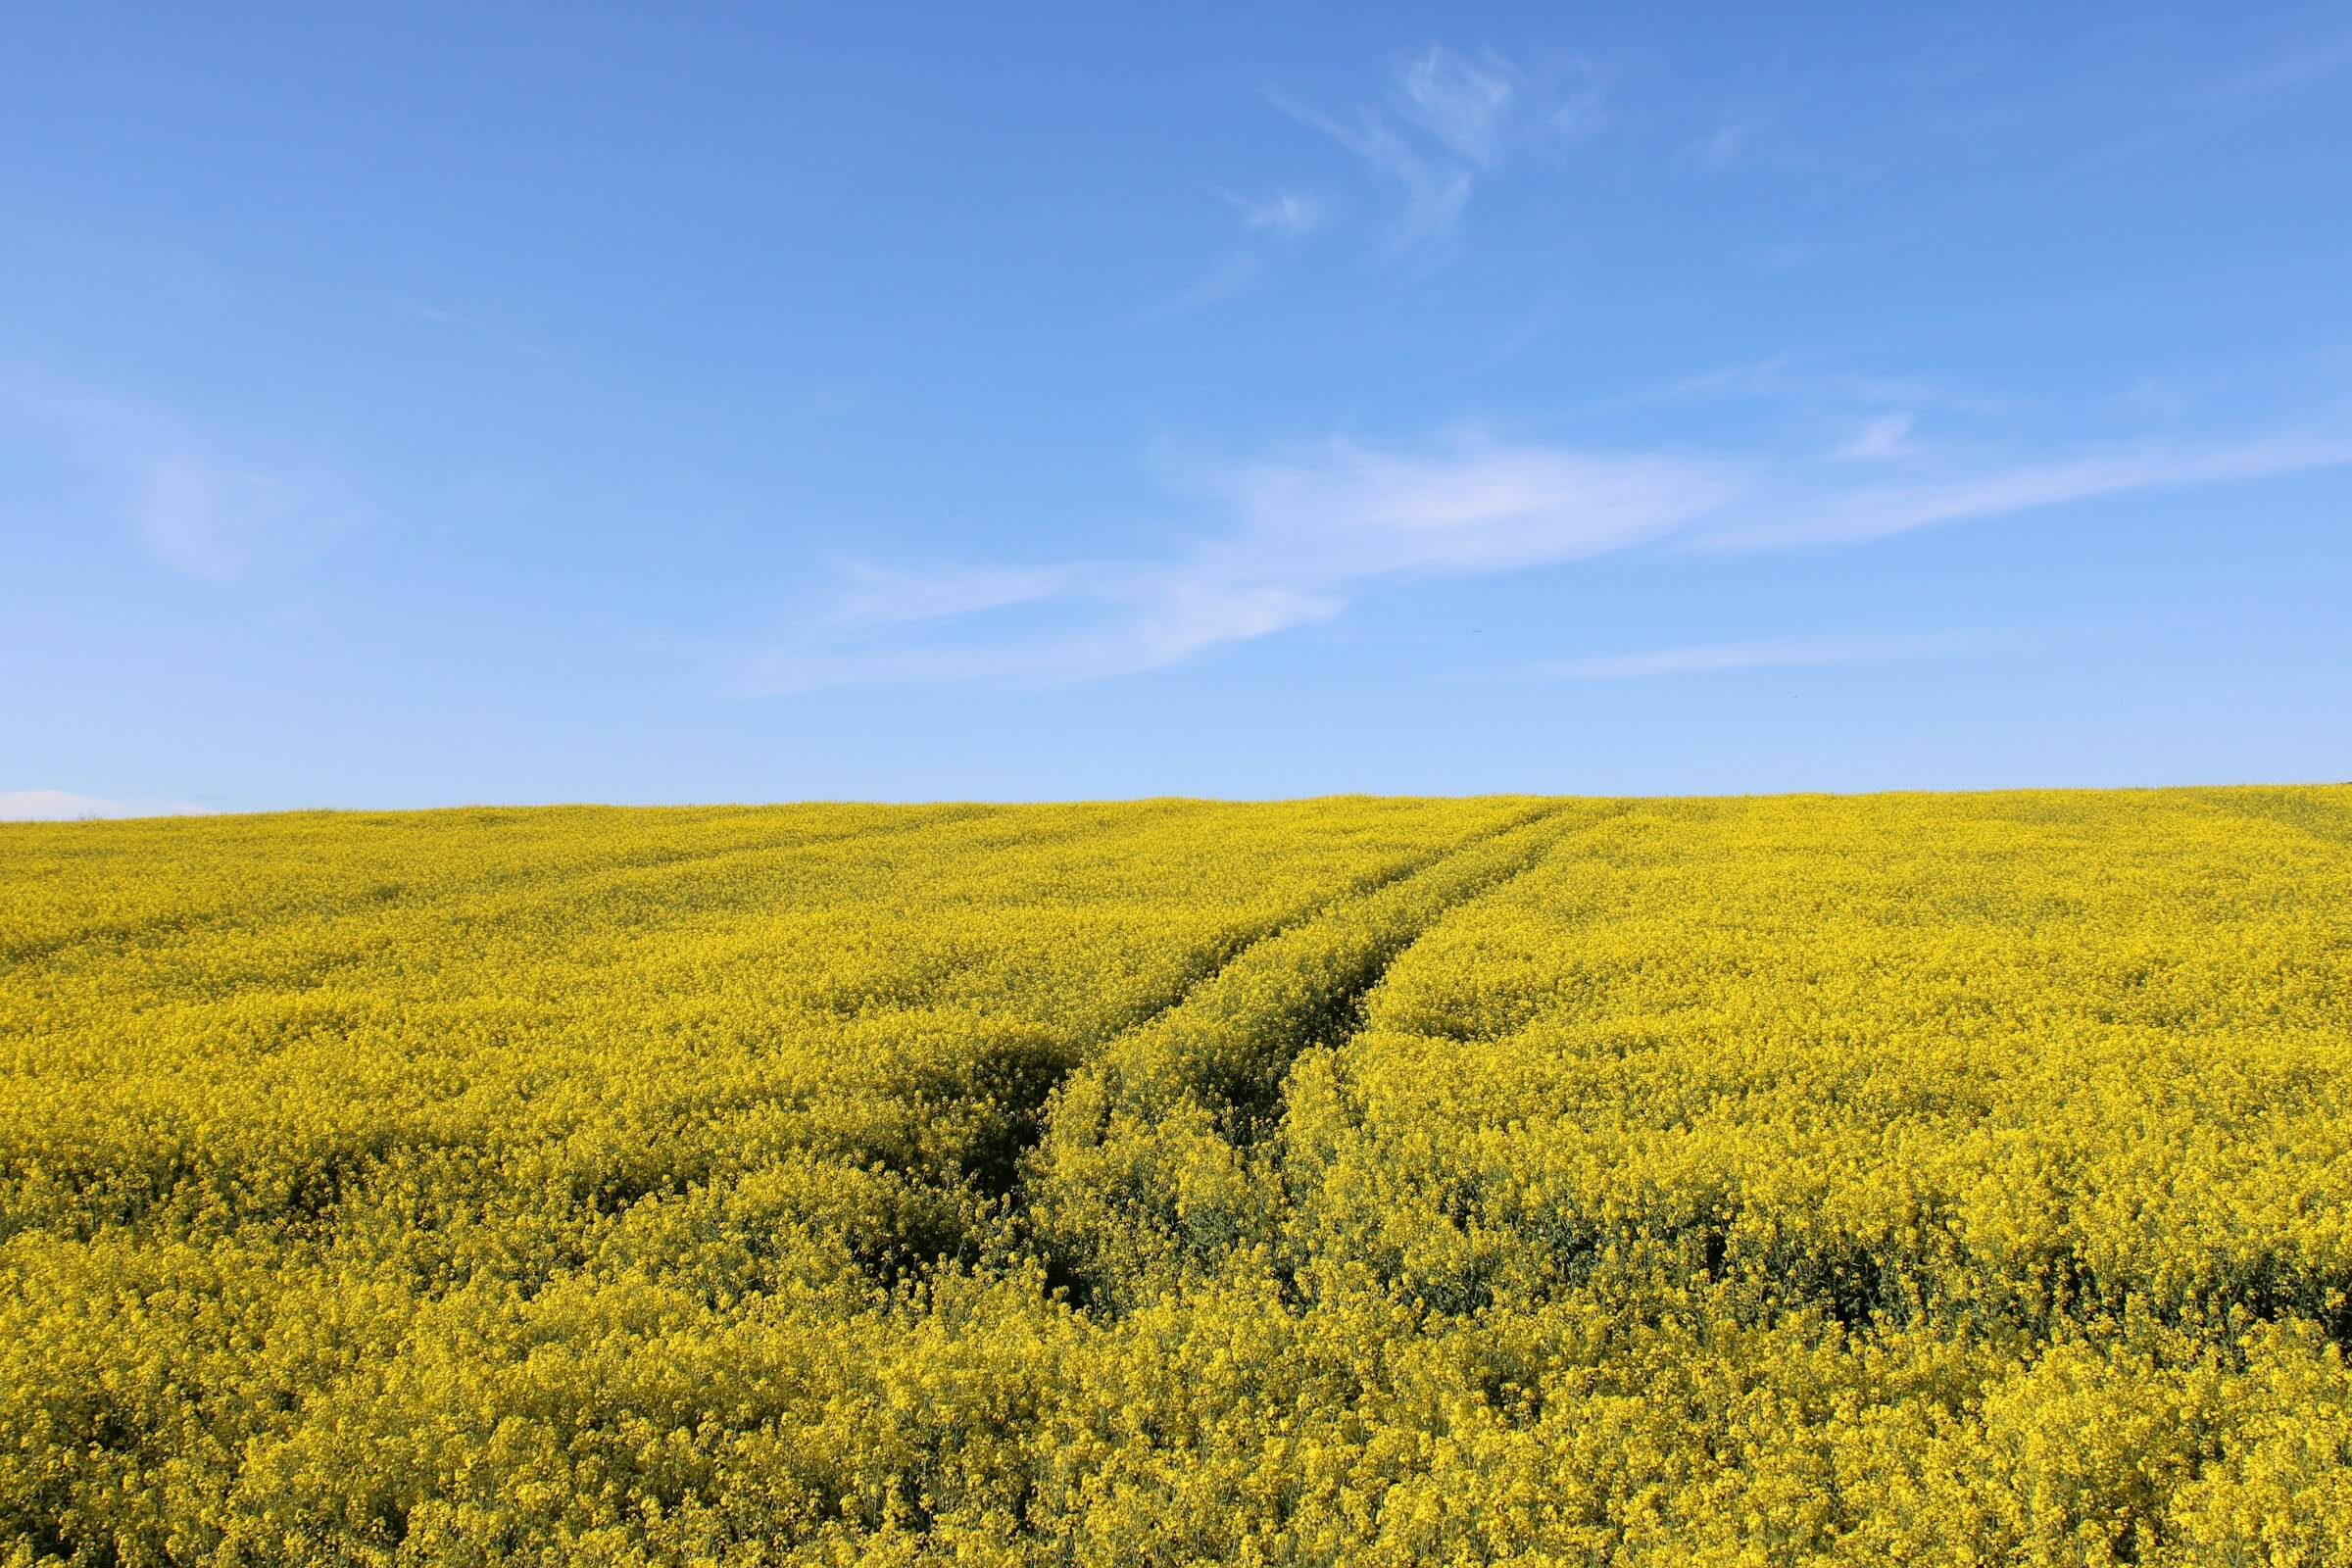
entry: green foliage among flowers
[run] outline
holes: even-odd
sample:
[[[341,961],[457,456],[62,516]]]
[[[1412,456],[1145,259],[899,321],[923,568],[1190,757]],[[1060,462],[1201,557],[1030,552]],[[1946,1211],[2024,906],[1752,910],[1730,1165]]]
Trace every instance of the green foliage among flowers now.
[[[1492,800],[331,814],[0,827],[0,1564],[2119,1564],[2342,1568],[2352,1547],[2352,788],[1681,801]]]

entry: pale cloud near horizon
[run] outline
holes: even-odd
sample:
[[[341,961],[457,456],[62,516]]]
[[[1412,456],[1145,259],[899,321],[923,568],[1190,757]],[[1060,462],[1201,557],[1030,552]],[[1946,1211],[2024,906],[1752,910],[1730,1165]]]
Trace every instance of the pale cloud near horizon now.
[[[2325,430],[2276,433],[2230,442],[2190,446],[2159,444],[2007,465],[1949,467],[1908,481],[1881,482],[1775,500],[1739,518],[1729,518],[1692,541],[1696,548],[1730,551],[1781,549],[1866,541],[1937,524],[2007,514],[2126,493],[2258,479],[2352,464],[2352,432]]]
[[[2352,464],[2352,433],[2293,432],[2199,446],[2146,446],[2025,462],[1955,461],[1915,447],[1907,423],[1864,429],[1865,465],[1849,450],[1810,457],[1590,451],[1464,436],[1413,451],[1336,440],[1235,462],[1172,466],[1171,483],[1206,504],[1221,522],[1164,560],[932,565],[904,571],[864,563],[840,564],[835,598],[778,643],[712,655],[721,686],[739,696],[854,685],[986,682],[1063,684],[1164,667],[1212,650],[1332,620],[1381,583],[1493,576],[1650,547],[1699,554],[1850,546],[1907,531],[2133,492],[2255,479]],[[1853,656],[1853,644],[1751,644],[1638,655],[1613,674],[1712,666],[1708,659],[1804,662]]]
[[[215,814],[212,808],[187,802],[143,806],[55,789],[0,791],[0,821],[57,821]]]
[[[0,373],[0,412],[48,431],[64,454],[109,480],[122,514],[157,562],[192,576],[222,583],[282,562],[307,559],[362,524],[365,514],[330,483],[314,474],[256,462],[225,449],[170,413],[90,390]]]
[[[1343,602],[1278,586],[1235,584],[1179,571],[1166,574],[1105,572],[1089,583],[1086,599],[1104,612],[1089,628],[991,643],[867,642],[782,646],[725,656],[721,687],[733,696],[774,695],[848,686],[996,682],[1020,685],[1062,685],[1163,668],[1220,644],[1242,642],[1333,618],[1345,609]]]
[[[1976,656],[2014,651],[2022,645],[2018,639],[1980,633],[1934,633],[1917,635],[1815,640],[1765,639],[1545,661],[1532,667],[1529,673],[1552,678],[1604,681],[1760,668],[1882,662],[1899,660]]]

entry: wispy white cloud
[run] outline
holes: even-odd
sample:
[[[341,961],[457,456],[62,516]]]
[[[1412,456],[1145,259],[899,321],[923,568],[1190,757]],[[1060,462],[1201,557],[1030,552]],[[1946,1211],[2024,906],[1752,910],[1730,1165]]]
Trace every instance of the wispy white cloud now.
[[[182,443],[132,458],[144,471],[133,508],[147,542],[159,560],[191,574],[219,581],[234,579],[264,563],[312,552],[324,537],[347,529],[355,519],[322,497],[312,483],[300,477],[256,466],[202,444]]]
[[[1706,129],[1685,141],[1675,159],[1682,166],[1713,176],[1751,170],[1801,177],[1824,177],[1844,181],[1869,177],[1875,172],[1866,148],[1802,139],[1790,129],[1795,101],[1786,97],[1780,101],[1741,106],[1720,113]]]
[[[2277,434],[2203,446],[2160,446],[2026,462],[1962,461],[1916,446],[1906,425],[1864,430],[1865,467],[1842,456],[1598,451],[1500,442],[1471,434],[1410,451],[1337,440],[1232,463],[1196,463],[1170,475],[1222,521],[1165,560],[890,569],[862,563],[840,568],[835,596],[775,644],[718,655],[722,685],[735,692],[782,692],[869,683],[1069,682],[1164,667],[1207,651],[1335,619],[1376,585],[1433,578],[1493,576],[1652,546],[1690,551],[1769,550],[1854,543],[1913,529],[2131,492],[2241,480],[2352,464],[2352,432]],[[1960,651],[1949,642],[1739,644],[1565,662],[1550,672],[1583,678]]]
[[[1268,257],[1263,248],[1235,251],[1176,292],[1130,315],[1130,323],[1143,323],[1191,313],[1235,298],[1253,286],[1268,267]],[[1296,241],[1319,227],[1324,216],[1321,201],[1310,195],[1288,191],[1258,200],[1220,188],[1210,187],[1216,195],[1240,215],[1243,228],[1256,234],[1278,236],[1285,241]]]
[[[1301,123],[1326,134],[1395,185],[1402,204],[1389,225],[1389,244],[1394,251],[1422,249],[1450,235],[1468,202],[1474,182],[1473,173],[1444,158],[1427,154],[1378,116],[1367,116],[1351,126],[1276,94],[1273,103]]]
[[[1514,360],[1559,328],[1560,313],[1546,302],[1524,314],[1494,344],[1485,357],[1484,363],[1490,367],[1502,365]]]
[[[1906,456],[1917,449],[1911,437],[1916,417],[1908,413],[1895,413],[1874,416],[1865,420],[1856,432],[1837,449],[1835,456],[1843,462],[1882,462]]]
[[[1324,203],[1313,194],[1286,191],[1264,198],[1252,198],[1220,188],[1215,193],[1239,214],[1245,228],[1271,232],[1294,237],[1306,235],[1320,226],[1325,217]]]
[[[1736,168],[1750,156],[1759,128],[1758,122],[1743,119],[1726,122],[1689,143],[1683,152],[1686,161],[1708,172],[1721,172]]]
[[[1479,573],[1590,557],[1658,536],[1722,505],[1735,490],[1730,465],[1708,460],[1504,445],[1468,437],[1433,455],[1387,452],[1342,441],[1243,465],[1213,476],[1209,486],[1227,499],[1242,527],[1221,550],[1245,558],[1252,570],[1339,581],[1401,572]]]
[[[2191,446],[2149,444],[2134,449],[2007,465],[1949,466],[1909,480],[1868,484],[1849,489],[1823,486],[1774,498],[1737,516],[1727,516],[1695,542],[1705,548],[1757,550],[1865,541],[1935,525],[2016,514],[2125,493],[2249,480],[2352,464],[2352,434],[2314,431],[2265,435],[2235,442]]]
[[[1890,375],[1838,368],[1834,352],[1783,353],[1677,376],[1593,399],[1579,408],[1592,411],[1682,403],[1770,403],[1788,412],[1829,419],[1909,415],[1915,421],[1922,410],[1982,416],[2016,416],[2030,407],[2013,397],[1963,383],[1912,375]]]
[[[186,803],[142,806],[56,789],[0,791],[0,821],[48,821],[175,815],[211,814],[212,808]]]
[[[1788,666],[1884,662],[1902,660],[1978,656],[2014,651],[2024,645],[2016,637],[1974,632],[1818,640],[1754,640],[1546,661],[1532,666],[1530,673],[1550,678],[1601,681]]]
[[[892,570],[867,562],[845,560],[834,564],[841,588],[828,613],[830,625],[850,629],[944,619],[1039,602],[1067,593],[1087,575],[1085,567],[1065,566],[1033,568],[985,566],[937,568],[914,572]]]
[[[2209,83],[2190,95],[2192,102],[2254,99],[2299,89],[2352,68],[2352,33],[2339,33],[2299,43],[2254,67]]]
[[[1775,389],[1800,361],[1798,356],[1782,354],[1708,369],[1638,389],[1608,400],[1613,403],[1672,402],[1676,400],[1765,395]]]
[[[1499,60],[1479,65],[1436,45],[1403,64],[1396,76],[1405,116],[1465,162],[1484,167],[1493,165],[1499,153],[1502,133],[1517,96],[1515,74]]]
[[[782,645],[723,657],[722,684],[737,691],[784,691],[844,684],[975,680],[1068,681],[1161,667],[1206,650],[1334,618],[1368,585],[1381,579],[1483,574],[1595,556],[1664,535],[1723,502],[1729,480],[1704,462],[1516,447],[1466,437],[1428,453],[1386,452],[1340,440],[1237,464],[1194,464],[1177,477],[1223,512],[1228,527],[1166,561],[894,572],[863,564],[846,571],[839,596]],[[979,624],[986,614],[1018,607],[1047,622],[1045,631]]]
[[[107,477],[125,519],[160,563],[197,577],[225,582],[264,566],[308,558],[363,524],[366,514],[330,481],[303,469],[257,462],[225,449],[169,413],[101,394],[22,376],[0,375],[0,413],[46,431],[65,455]]]
[[[1080,614],[1076,628],[992,639],[963,630],[961,614],[944,613],[911,640],[860,633],[804,636],[762,648],[716,651],[717,684],[732,695],[772,695],[844,686],[967,683],[1056,685],[1136,673],[1166,666],[1220,645],[1248,641],[1337,616],[1346,606],[1338,599],[1276,585],[1224,581],[1213,571],[1179,564],[1160,569],[1125,567],[1076,575],[1057,608]],[[901,626],[920,618],[912,611],[887,617]]]
[[[1133,314],[1128,320],[1138,324],[1187,314],[1232,299],[1250,288],[1264,270],[1265,259],[1253,253],[1244,252],[1229,256],[1175,293]]]
[[[406,296],[397,296],[389,302],[396,313],[409,318],[437,324],[458,325],[470,325],[475,324],[466,316],[421,300]]]
[[[1597,72],[1580,65],[1570,80],[1540,79],[1492,51],[1475,60],[1434,44],[1395,64],[1386,102],[1341,119],[1277,92],[1269,99],[1283,113],[1340,144],[1390,185],[1401,200],[1388,232],[1391,250],[1430,255],[1453,234],[1481,177],[1494,175],[1517,154],[1553,154],[1597,130],[1606,121],[1605,88]]]

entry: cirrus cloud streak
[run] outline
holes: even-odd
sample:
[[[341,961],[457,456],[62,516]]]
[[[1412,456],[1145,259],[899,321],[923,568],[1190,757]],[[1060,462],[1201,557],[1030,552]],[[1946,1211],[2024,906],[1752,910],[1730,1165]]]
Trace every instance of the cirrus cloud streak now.
[[[2250,480],[2352,464],[2352,430],[2304,429],[2200,446],[2152,445],[2009,463],[1957,460],[1888,441],[1863,466],[1844,451],[1775,457],[1729,453],[1590,451],[1468,436],[1408,451],[1336,440],[1236,463],[1180,467],[1173,480],[1221,520],[1161,560],[931,564],[902,569],[866,562],[837,563],[833,595],[774,641],[710,652],[723,688],[743,695],[871,684],[1059,684],[1158,669],[1215,650],[1336,619],[1375,586],[1418,580],[1497,576],[1644,548],[1711,553],[1852,546],[1909,531],[2137,492]],[[1683,650],[1563,664],[1550,673],[1597,679],[1743,663],[1823,662],[1844,645],[1807,644]]]

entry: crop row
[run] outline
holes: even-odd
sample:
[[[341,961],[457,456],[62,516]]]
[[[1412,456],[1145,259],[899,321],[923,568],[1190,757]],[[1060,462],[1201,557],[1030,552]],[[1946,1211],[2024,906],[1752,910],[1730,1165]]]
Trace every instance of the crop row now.
[[[2352,789],[1680,802],[1487,801],[452,814],[28,828],[0,831],[0,1557],[102,1563],[1552,1563],[2333,1564],[2352,1561]]]

